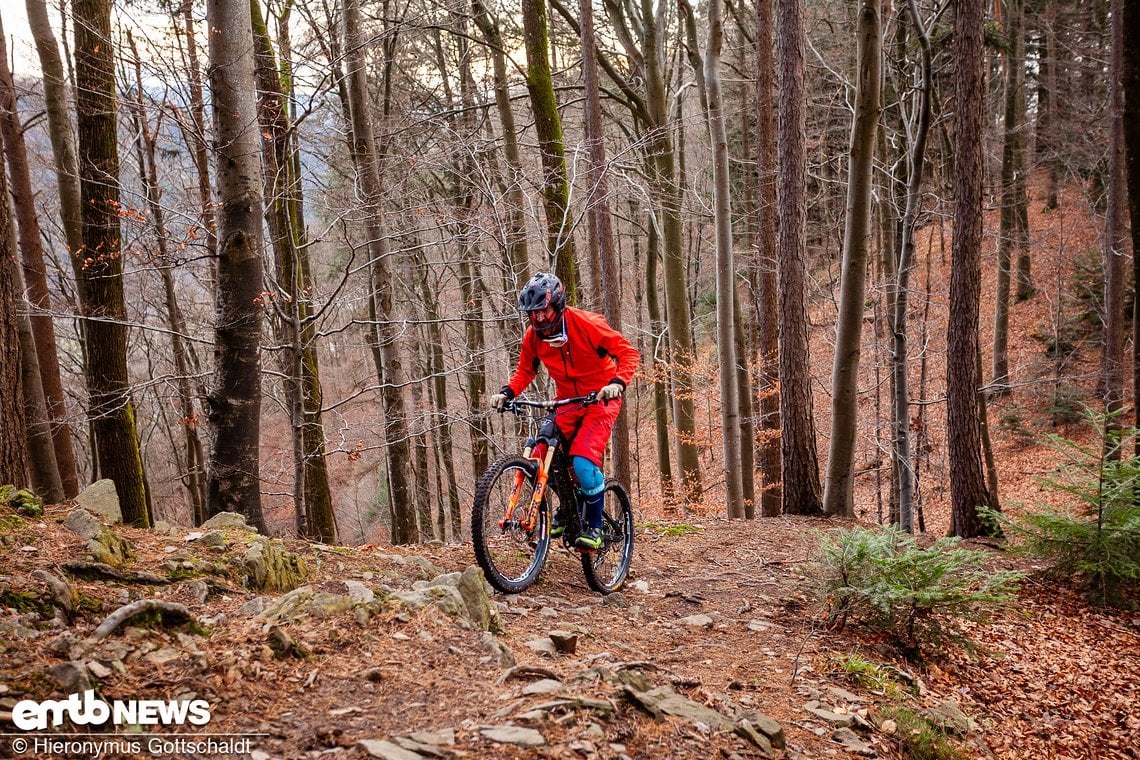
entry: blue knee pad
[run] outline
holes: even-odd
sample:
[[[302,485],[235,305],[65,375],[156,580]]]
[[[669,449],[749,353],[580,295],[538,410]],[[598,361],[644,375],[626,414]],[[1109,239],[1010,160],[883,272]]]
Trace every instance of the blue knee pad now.
[[[581,493],[586,496],[592,496],[601,493],[604,489],[604,476],[600,468],[588,459],[581,456],[573,456],[572,465],[578,480]]]

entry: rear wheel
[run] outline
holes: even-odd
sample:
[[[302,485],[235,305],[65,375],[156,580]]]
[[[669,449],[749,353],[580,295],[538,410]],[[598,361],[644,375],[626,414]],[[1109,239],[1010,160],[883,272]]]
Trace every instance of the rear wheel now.
[[[601,547],[595,551],[582,552],[581,557],[584,574],[589,585],[595,591],[606,594],[619,590],[624,584],[633,557],[633,513],[630,499],[624,487],[616,481],[608,481],[604,490],[603,517],[603,539]]]
[[[495,589],[507,593],[519,593],[534,583],[543,568],[549,548],[549,510],[545,507],[528,521],[528,513],[535,490],[536,466],[529,460],[514,455],[499,460],[490,466],[477,483],[472,513],[472,536],[476,558],[488,581]]]

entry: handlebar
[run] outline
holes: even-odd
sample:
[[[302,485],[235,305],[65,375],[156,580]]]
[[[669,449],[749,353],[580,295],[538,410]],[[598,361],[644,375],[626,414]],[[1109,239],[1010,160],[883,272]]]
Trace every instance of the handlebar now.
[[[508,411],[518,414],[522,408],[535,408],[550,411],[573,404],[578,404],[586,406],[599,402],[597,391],[583,396],[562,399],[538,401],[531,401],[519,399],[513,399],[507,400],[499,411],[501,413]]]

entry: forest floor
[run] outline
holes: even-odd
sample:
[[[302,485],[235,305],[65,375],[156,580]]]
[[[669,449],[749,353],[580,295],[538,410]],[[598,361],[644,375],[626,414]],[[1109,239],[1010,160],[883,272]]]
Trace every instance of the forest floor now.
[[[491,633],[464,626],[431,606],[414,611],[391,601],[418,580],[474,564],[470,543],[412,547],[332,547],[285,541],[310,567],[309,587],[334,599],[363,586],[378,593],[376,602],[271,616],[280,595],[245,591],[229,568],[248,549],[249,534],[228,529],[206,541],[199,531],[114,528],[135,547],[124,571],[159,575],[74,581],[81,602],[73,622],[51,624],[38,569],[66,579],[64,565],[84,554],[84,541],[61,524],[69,508],[54,507],[43,517],[0,528],[0,734],[0,757],[16,755],[18,741],[50,732],[12,733],[11,711],[18,700],[57,698],[92,684],[104,699],[205,699],[213,717],[201,734],[243,734],[250,742],[233,753],[166,752],[179,757],[243,756],[256,758],[457,757],[705,758],[761,756],[757,746],[708,718],[653,717],[632,702],[626,683],[668,687],[679,696],[730,717],[755,710],[780,723],[787,744],[778,757],[901,756],[899,707],[954,717],[954,705],[970,720],[948,734],[960,757],[1043,758],[1140,758],[1140,613],[1091,609],[1077,594],[1030,575],[1012,606],[969,630],[974,648],[952,641],[918,663],[905,661],[880,639],[824,627],[825,607],[813,596],[812,569],[821,533],[845,527],[841,522],[789,517],[753,521],[691,520],[671,532],[655,522],[638,526],[631,581],[623,592],[604,598],[586,588],[576,556],[555,550],[539,584],[520,596],[492,596],[498,614]],[[128,624],[97,644],[90,639],[94,628],[121,604],[144,597],[185,604],[201,627]],[[546,652],[552,630],[578,637],[573,653]],[[877,666],[872,678],[852,679],[856,654]],[[994,566],[1035,569],[995,548]],[[157,757],[144,743],[141,750],[102,755]],[[39,746],[22,756],[65,756]]]

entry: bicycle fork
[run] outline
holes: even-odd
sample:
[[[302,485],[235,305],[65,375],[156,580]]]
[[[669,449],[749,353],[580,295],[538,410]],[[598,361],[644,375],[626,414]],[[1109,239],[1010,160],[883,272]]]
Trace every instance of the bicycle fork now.
[[[548,483],[550,468],[555,451],[553,447],[546,444],[540,444],[534,448],[528,447],[524,452],[524,457],[536,463],[537,467],[535,488],[524,517],[520,522],[512,519],[522,497],[522,493],[526,478],[521,470],[516,473],[515,487],[509,499],[506,514],[500,522],[500,528],[504,530],[510,525],[516,525],[528,533],[534,530],[537,526],[542,503]],[[539,452],[537,456],[531,456],[537,448]],[[545,446],[545,451],[540,450]]]

